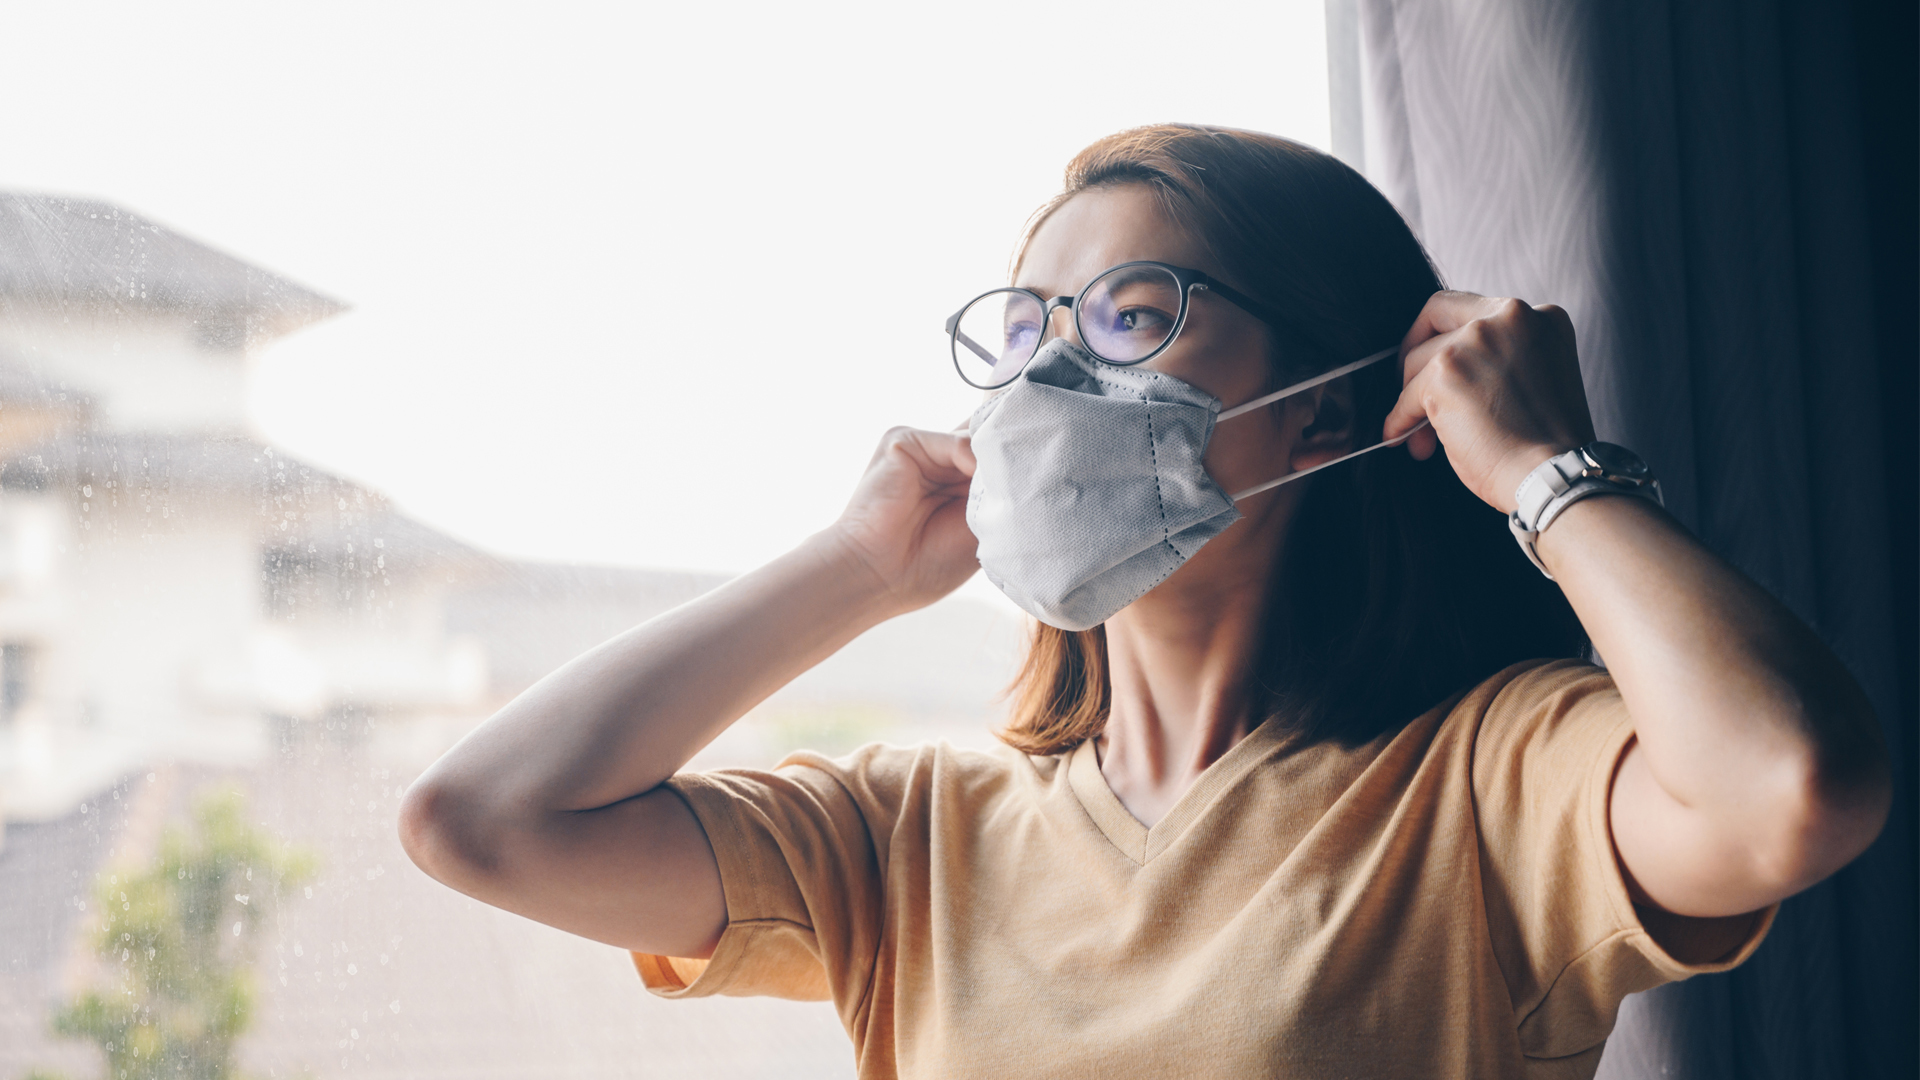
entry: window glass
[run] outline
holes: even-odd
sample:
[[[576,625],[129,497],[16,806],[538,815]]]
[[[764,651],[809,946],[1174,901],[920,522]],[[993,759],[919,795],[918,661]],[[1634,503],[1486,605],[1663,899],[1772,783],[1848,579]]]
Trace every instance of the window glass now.
[[[490,711],[575,653],[775,555],[830,522],[886,427],[959,425],[979,396],[953,373],[940,326],[970,296],[1005,282],[1012,244],[1075,150],[1111,130],[1171,118],[1256,128],[1327,145],[1324,39],[1319,0],[1182,7],[1160,3],[493,5],[62,2],[11,5],[0,95],[13,104],[0,150],[0,1047],[0,1076],[172,1076],[231,1062],[251,1076],[849,1076],[852,1055],[829,1006],[752,1000],[662,1002],[646,995],[624,954],[475,903],[421,876],[395,840],[396,801],[411,777]],[[795,746],[838,752],[875,740],[986,745],[1024,624],[978,579],[944,602],[873,631],[737,724],[695,763],[769,765]]]

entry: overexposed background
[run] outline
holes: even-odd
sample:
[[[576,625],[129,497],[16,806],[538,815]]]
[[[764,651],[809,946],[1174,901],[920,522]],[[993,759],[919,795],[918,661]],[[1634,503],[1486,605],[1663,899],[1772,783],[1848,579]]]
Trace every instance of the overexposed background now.
[[[905,4],[267,4],[203,0],[10,4],[0,58],[0,97],[11,103],[0,151],[0,189],[102,197],[351,304],[354,310],[282,341],[262,357],[252,409],[264,436],[307,459],[390,494],[411,514],[504,556],[725,572],[755,566],[833,518],[882,430],[891,425],[950,426],[965,418],[974,396],[952,373],[939,326],[970,295],[1001,282],[1022,221],[1055,189],[1065,160],[1095,137],[1144,122],[1183,120],[1257,128],[1325,147],[1329,140],[1321,0],[1187,6],[1162,2]]]
[[[257,1019],[236,1050],[249,1075],[471,1080],[476,1077],[849,1077],[853,1057],[830,1005],[757,1000],[661,1003],[645,994],[624,954],[473,902],[418,873],[398,847],[394,819],[405,784],[466,729],[568,656],[774,555],[832,520],[887,426],[959,424],[977,398],[953,373],[940,325],[967,298],[1003,282],[1014,241],[1073,153],[1100,135],[1147,122],[1185,120],[1269,130],[1325,147],[1329,131],[1322,0],[1188,6],[1138,3],[699,5],[25,1],[8,5],[0,41],[0,209],[25,207],[0,232],[33,287],[0,294],[0,470],[14,469],[0,512],[0,1079],[47,1067],[75,1080],[104,1074],[98,1046],[51,1032],[49,1018],[86,988],[123,992],[132,961],[100,944],[101,888],[154,867],[163,828],[183,826],[206,793],[233,788],[262,832],[307,850],[317,869],[259,934]],[[733,725],[693,766],[771,765],[796,746],[838,753],[868,741],[985,744],[1026,623],[977,576],[962,595],[876,628]],[[97,300],[87,282],[145,279],[129,260],[160,236],[132,217],[18,193],[76,196],[114,205],[352,306],[251,355],[197,335],[201,311]],[[91,404],[178,386],[188,376],[250,396],[248,415],[206,418],[178,393],[139,425]],[[46,550],[44,574],[3,556],[15,549]]]

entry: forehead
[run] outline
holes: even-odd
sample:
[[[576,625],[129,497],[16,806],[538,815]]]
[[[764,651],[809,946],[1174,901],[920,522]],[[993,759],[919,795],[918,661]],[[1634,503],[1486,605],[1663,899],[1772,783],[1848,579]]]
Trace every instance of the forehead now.
[[[1123,261],[1152,260],[1195,269],[1212,270],[1200,244],[1161,210],[1151,190],[1143,185],[1133,184],[1082,191],[1055,210],[1034,234],[1025,251],[1015,284],[1049,296],[1075,294],[1100,271]]]

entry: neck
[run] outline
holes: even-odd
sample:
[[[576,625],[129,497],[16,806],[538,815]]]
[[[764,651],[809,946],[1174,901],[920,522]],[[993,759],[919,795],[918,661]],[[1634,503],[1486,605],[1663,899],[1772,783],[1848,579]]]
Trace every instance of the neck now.
[[[1260,699],[1251,676],[1261,642],[1270,559],[1225,561],[1257,569],[1225,579],[1188,571],[1204,570],[1198,555],[1185,568],[1105,624],[1112,696],[1109,717],[1096,747],[1108,786],[1135,817],[1150,826],[1164,816],[1199,776],[1260,722]]]

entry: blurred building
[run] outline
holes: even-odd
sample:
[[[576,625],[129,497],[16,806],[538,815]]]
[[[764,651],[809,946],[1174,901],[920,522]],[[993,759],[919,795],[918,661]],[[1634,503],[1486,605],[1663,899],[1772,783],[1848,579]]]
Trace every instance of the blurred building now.
[[[245,409],[254,354],[276,338],[346,310],[341,303],[103,202],[0,193],[0,818],[26,821],[56,818],[128,772],[161,760],[247,765],[300,738],[359,739],[375,725],[438,717],[453,731],[592,644],[719,584],[716,576],[518,563],[487,555],[399,513],[379,494],[293,458],[251,432]],[[788,710],[787,734],[735,748],[753,758],[795,739],[809,744],[984,732],[989,699],[1005,679],[1016,630],[1006,612],[957,599],[880,627],[779,695],[771,706]],[[849,708],[873,721],[848,726]]]
[[[54,816],[153,756],[224,761],[256,757],[295,724],[345,723],[358,715],[470,707],[485,691],[484,656],[478,643],[445,632],[445,594],[494,567],[488,558],[395,512],[379,495],[288,457],[250,433],[245,407],[253,353],[275,338],[345,310],[345,305],[107,204],[57,197],[0,194],[0,808],[12,819]]]

